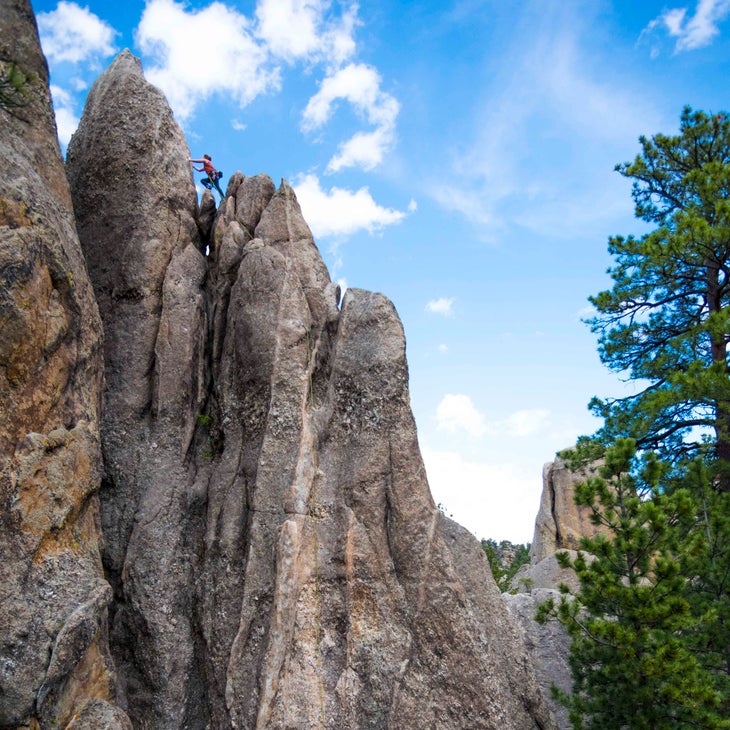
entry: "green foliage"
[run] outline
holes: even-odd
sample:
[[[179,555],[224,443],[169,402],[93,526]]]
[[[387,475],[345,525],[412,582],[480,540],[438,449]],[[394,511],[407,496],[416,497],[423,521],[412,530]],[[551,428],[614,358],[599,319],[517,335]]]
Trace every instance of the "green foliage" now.
[[[529,552],[530,544],[513,544],[508,541],[502,541],[498,543],[492,539],[482,539],[481,544],[489,563],[492,574],[498,586],[502,592],[509,590],[511,582],[520,567],[530,562]]]
[[[642,152],[633,162],[620,165],[615,169],[632,180],[636,216],[659,227],[639,238],[616,236],[609,240],[609,250],[617,262],[609,272],[614,282],[613,288],[590,298],[598,313],[589,323],[599,338],[599,354],[608,367],[645,386],[637,394],[617,399],[594,399],[591,405],[595,413],[605,419],[603,436],[606,443],[619,436],[635,437],[640,447],[655,449],[675,460],[699,449],[703,443],[698,433],[709,433],[725,459],[730,453],[730,384],[727,361],[727,345],[730,340],[730,199],[730,119],[724,114],[710,116],[684,108],[679,136],[657,135],[651,139],[640,137]]]
[[[696,648],[697,642],[688,638],[703,635],[706,615],[693,609],[679,558],[695,525],[696,505],[690,489],[680,486],[667,493],[661,486],[669,468],[652,454],[637,455],[635,441],[623,438],[607,449],[599,475],[588,480],[576,489],[576,502],[591,509],[595,521],[611,528],[614,537],[583,538],[576,558],[572,561],[565,552],[560,555],[561,565],[574,568],[580,582],[580,591],[572,597],[565,588],[560,602],[547,602],[538,611],[538,621],[556,614],[572,638],[570,663],[574,684],[572,696],[557,694],[569,709],[573,727],[594,730],[609,728],[727,728],[730,724],[722,715],[723,687]]]
[[[201,413],[196,413],[195,417],[197,424],[207,435],[207,444],[201,451],[201,456],[207,459],[211,459],[221,454],[224,446],[223,433],[213,416]]]
[[[18,111],[28,104],[30,86],[32,79],[22,71],[20,67],[13,61],[0,58],[0,109],[4,110],[12,115],[21,118]]]
[[[604,426],[594,438],[583,437],[575,449],[562,455],[573,470],[602,459],[598,474],[575,488],[576,502],[590,509],[594,523],[609,528],[608,535],[582,540],[577,558],[559,555],[562,566],[574,568],[581,588],[573,594],[563,585],[561,601],[548,601],[538,610],[538,621],[557,616],[571,636],[570,666],[574,682],[573,694],[554,693],[568,708],[575,729],[730,728],[730,381],[727,358],[730,325],[730,122],[725,114],[711,116],[685,108],[678,136],[641,137],[642,152],[633,162],[617,166],[619,173],[632,179],[636,216],[658,227],[642,237],[610,238],[609,249],[617,263],[610,271],[615,286],[591,299],[598,313],[589,323],[598,337],[602,361],[640,386],[635,396],[591,402],[595,412],[604,418]]]

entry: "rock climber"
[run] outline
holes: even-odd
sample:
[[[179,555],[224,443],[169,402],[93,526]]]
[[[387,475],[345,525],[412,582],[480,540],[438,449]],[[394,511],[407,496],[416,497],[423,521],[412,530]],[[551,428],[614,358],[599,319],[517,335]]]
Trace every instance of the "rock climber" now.
[[[212,164],[212,159],[210,155],[204,154],[202,159],[190,159],[189,163],[201,163],[203,166],[199,168],[194,166],[195,171],[205,172],[207,176],[201,179],[201,184],[210,191],[214,186],[220,195],[222,201],[225,196],[219,185],[218,181],[222,175]]]

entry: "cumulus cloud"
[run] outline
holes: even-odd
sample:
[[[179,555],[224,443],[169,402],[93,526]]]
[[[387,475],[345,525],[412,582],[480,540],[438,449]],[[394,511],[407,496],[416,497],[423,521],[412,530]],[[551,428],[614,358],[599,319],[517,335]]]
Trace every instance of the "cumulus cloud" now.
[[[50,63],[66,62],[77,63],[90,60],[95,66],[99,58],[106,58],[116,51],[113,43],[116,31],[87,8],[83,8],[74,3],[62,0],[54,11],[38,13],[36,17],[43,51]]]
[[[730,0],[699,0],[696,6],[694,14],[689,15],[686,7],[676,8],[666,10],[659,16],[650,22],[644,32],[648,32],[664,29],[671,37],[676,38],[675,51],[678,52],[694,50],[709,45],[720,32],[718,24],[730,14]]]
[[[254,38],[252,24],[247,17],[219,2],[215,2],[201,10],[188,12],[185,5],[169,0],[151,0],[146,6],[136,33],[136,40],[143,52],[152,59],[152,65],[144,72],[148,80],[163,90],[177,116],[183,120],[191,116],[200,104],[213,94],[225,94],[243,107],[260,94],[279,88],[280,78],[277,68],[267,65],[268,51]],[[207,44],[216,44],[203,63],[200,57]]]
[[[327,172],[335,172],[348,167],[359,166],[366,170],[372,169],[382,161],[384,154],[393,142],[396,118],[399,112],[399,104],[395,98],[381,90],[381,78],[377,70],[368,65],[351,63],[328,76],[323,80],[318,91],[309,101],[302,115],[302,130],[309,132],[320,128],[330,119],[340,100],[346,101],[376,129],[366,132],[359,132],[339,146],[338,153],[328,162]]]
[[[431,300],[426,304],[425,309],[426,311],[439,314],[446,316],[451,316],[453,313],[453,308],[454,298],[446,298],[443,297]]]
[[[156,64],[146,72],[147,79],[163,89],[178,117],[185,120],[213,94],[225,94],[243,108],[258,95],[278,90],[281,84],[280,62],[323,63],[326,68],[337,68],[355,52],[354,29],[357,23],[357,4],[346,5],[338,17],[331,13],[332,3],[325,0],[258,0],[254,21],[223,2],[215,2],[200,10],[194,10],[175,0],[150,0],[146,6],[136,34],[136,40],[143,52]],[[202,64],[200,54],[205,51],[206,43],[215,45]]]
[[[350,105],[367,127],[342,140],[325,168],[330,174],[353,166],[369,171],[382,162],[385,152],[393,145],[399,105],[395,98],[381,90],[381,77],[372,66],[349,62],[356,52],[355,31],[359,24],[357,3],[352,0],[334,3],[329,0],[259,0],[250,18],[237,10],[235,6],[217,0],[199,10],[180,0],[147,0],[134,39],[144,58],[146,79],[162,89],[178,119],[184,123],[214,96],[224,98],[243,108],[259,95],[280,91],[284,64],[302,63],[308,69],[319,63],[325,72],[319,91],[309,100],[301,121],[304,132],[322,128],[330,119],[340,100]],[[86,63],[91,68],[99,58],[113,54],[116,31],[97,16],[73,2],[62,0],[54,12],[37,14],[44,50],[50,62]],[[370,204],[374,227],[389,223],[403,214]],[[59,126],[65,127],[74,120],[71,106],[59,107]],[[367,190],[354,193],[359,204],[365,203]],[[244,127],[234,118],[233,127],[239,131]]]
[[[315,237],[323,237],[352,234],[360,230],[366,230],[372,233],[389,225],[393,225],[402,221],[406,213],[378,205],[372,197],[367,187],[363,187],[356,191],[335,187],[325,190],[321,187],[319,179],[314,173],[298,177],[294,182],[293,186],[304,215]]]
[[[475,407],[469,396],[462,394],[448,394],[443,397],[436,410],[437,428],[454,433],[462,431],[475,438],[481,437],[487,430],[485,418]]]
[[[342,18],[328,19],[326,15],[332,3],[325,0],[259,0],[256,10],[257,25],[256,32],[272,54],[290,62],[300,59],[319,60],[336,65],[342,63],[354,53],[355,47],[353,32],[356,21],[357,6],[353,5],[344,9]]]
[[[542,409],[523,409],[513,413],[502,422],[491,428],[498,432],[502,431],[511,436],[518,437],[523,437],[532,435],[541,431],[548,425],[549,411]]]

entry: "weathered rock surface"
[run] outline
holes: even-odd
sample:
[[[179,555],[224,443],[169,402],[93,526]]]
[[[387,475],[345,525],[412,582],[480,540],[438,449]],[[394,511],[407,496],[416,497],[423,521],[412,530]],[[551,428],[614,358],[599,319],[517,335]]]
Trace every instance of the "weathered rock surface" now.
[[[551,598],[555,601],[559,602],[559,592],[554,588],[545,588],[533,587],[530,591],[514,594],[502,594],[510,611],[518,621],[527,650],[539,684],[547,697],[557,726],[562,730],[570,730],[571,726],[567,709],[551,698],[549,692],[553,684],[568,694],[572,689],[572,678],[568,662],[570,639],[562,625],[555,619],[541,625],[534,620],[537,607]]]
[[[557,604],[560,599],[559,584],[565,584],[573,590],[578,590],[579,583],[574,571],[560,567],[555,553],[566,551],[574,557],[582,536],[596,536],[601,529],[590,521],[591,511],[574,503],[574,490],[576,485],[594,473],[595,468],[575,473],[570,471],[564,461],[558,457],[543,467],[543,489],[530,552],[530,564],[521,567],[511,582],[513,594],[505,593],[504,597],[510,610],[519,622],[540,685],[545,695],[549,697],[550,687],[554,684],[567,693],[572,690],[572,680],[568,661],[570,638],[557,620],[551,620],[542,626],[534,620],[537,607],[551,597]],[[561,730],[568,730],[571,726],[565,708],[549,698],[552,712]]]
[[[560,550],[576,550],[582,536],[595,536],[600,529],[590,521],[591,510],[574,504],[574,486],[588,477],[592,472],[588,471],[576,473],[570,471],[564,461],[558,457],[554,461],[546,464],[543,468],[543,487],[538,515],[536,519],[534,536],[530,552],[531,564],[535,565],[545,558]]]
[[[106,403],[102,422],[104,563],[114,589],[111,644],[123,681],[126,706],[135,728],[399,728],[515,730],[553,727],[519,635],[491,577],[480,545],[465,531],[441,517],[430,496],[410,408],[404,332],[393,305],[382,295],[350,288],[341,302],[287,182],[276,189],[269,177],[233,175],[217,212],[207,192],[198,208],[184,139],[159,92],[145,82],[137,61],[125,51],[94,85],[80,126],[69,147],[68,168],[80,236],[105,328]]]
[[[107,607],[113,595],[101,568],[98,490],[101,476],[99,414],[102,378],[101,323],[75,228],[70,194],[59,147],[48,87],[48,70],[40,49],[34,17],[28,0],[3,0],[0,16],[0,67],[4,74],[13,62],[26,79],[24,91],[17,97],[20,106],[0,110],[0,441],[0,728],[63,727],[75,719],[74,728],[131,728],[126,715],[114,706],[115,681],[107,636]],[[105,725],[86,722],[93,709],[108,718]]]

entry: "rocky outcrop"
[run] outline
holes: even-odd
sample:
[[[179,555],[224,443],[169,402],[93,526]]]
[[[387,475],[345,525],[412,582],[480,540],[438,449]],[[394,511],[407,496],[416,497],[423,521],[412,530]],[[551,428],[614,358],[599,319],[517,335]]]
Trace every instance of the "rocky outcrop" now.
[[[577,550],[582,536],[594,536],[602,530],[591,522],[591,512],[588,508],[576,505],[574,499],[574,486],[595,473],[595,468],[579,472],[572,472],[561,458],[557,457],[554,461],[546,464],[543,468],[543,487],[539,510],[536,520],[533,540],[530,552],[531,563],[535,565],[560,550]]]
[[[80,237],[104,323],[106,388],[101,433],[105,466],[101,493],[105,567],[114,589],[110,642],[123,682],[124,702],[135,728],[418,728],[523,730],[553,727],[517,630],[498,593],[479,545],[469,533],[441,516],[430,495],[410,409],[404,331],[391,301],[379,294],[349,288],[343,299],[327,272],[293,192],[284,180],[277,190],[268,176],[233,175],[218,211],[207,191],[198,208],[184,139],[160,93],[145,81],[137,60],[124,51],[96,83],[68,152],[68,169]]]
[[[30,5],[26,0],[9,0],[3,3],[0,39],[0,72],[4,78],[12,67],[21,82],[13,98],[0,102],[0,177],[0,492],[0,726],[4,728],[59,727],[122,729],[131,727],[125,714],[115,707],[115,678],[107,638],[107,607],[113,595],[101,569],[98,489],[101,476],[99,417],[102,378],[101,323],[75,228],[70,193],[59,148],[48,87],[48,74]]]
[[[571,472],[563,459],[558,457],[543,467],[543,489],[530,552],[530,564],[521,567],[511,582],[511,592],[504,594],[505,601],[519,623],[534,667],[538,682],[547,697],[553,684],[568,694],[572,688],[572,678],[568,662],[570,639],[561,624],[556,619],[540,625],[534,619],[538,606],[551,598],[558,604],[561,595],[558,586],[564,584],[574,591],[580,587],[574,570],[562,568],[557,559],[557,552],[567,551],[574,559],[582,537],[592,537],[604,530],[590,520],[591,511],[574,503],[575,486],[597,472],[598,464],[578,472]],[[551,710],[561,730],[568,730],[571,726],[566,709],[550,698]]]

